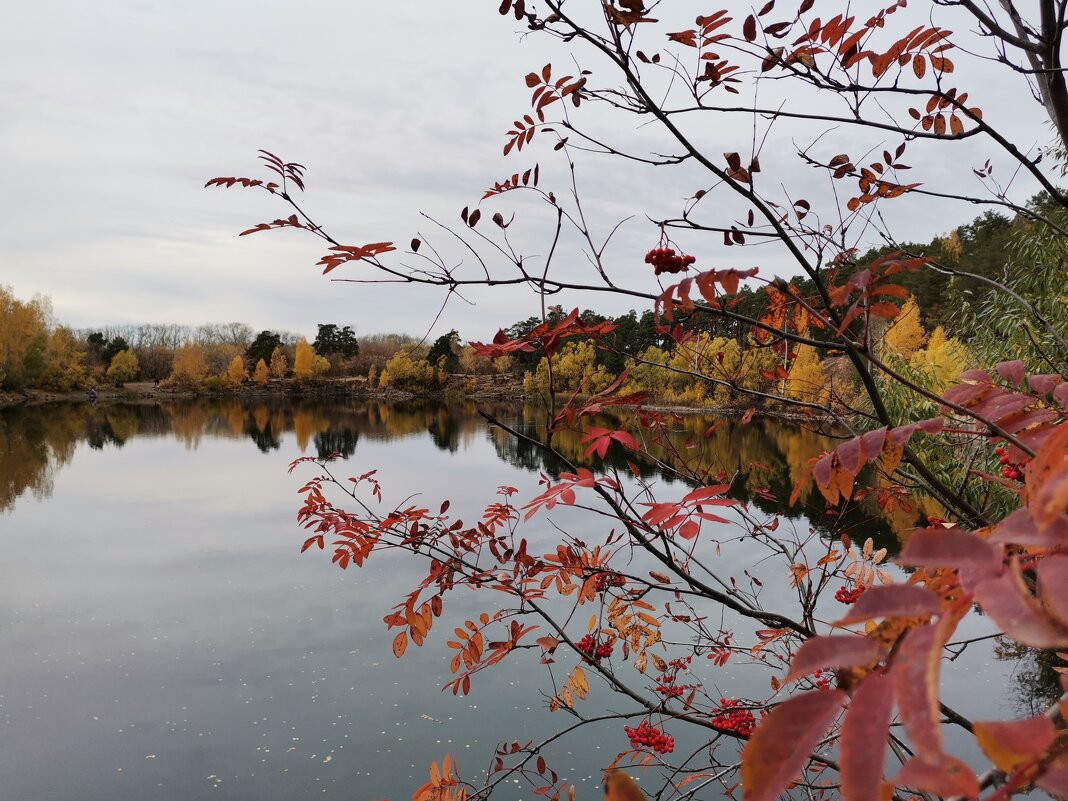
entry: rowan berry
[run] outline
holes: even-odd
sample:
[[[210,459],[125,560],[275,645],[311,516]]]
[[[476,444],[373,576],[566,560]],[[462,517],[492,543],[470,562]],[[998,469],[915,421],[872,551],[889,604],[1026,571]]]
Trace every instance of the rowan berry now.
[[[835,599],[844,604],[852,604],[857,601],[866,588],[861,584],[852,589],[843,586],[838,589],[835,594]]]
[[[752,711],[745,707],[738,700],[721,698],[719,709],[712,713],[711,722],[713,727],[722,731],[733,732],[746,737],[750,735],[755,727],[756,721]]]
[[[599,643],[592,635],[588,634],[576,643],[577,648],[583,655],[584,661],[588,664],[600,663],[604,659],[611,657],[614,649],[613,643],[607,642]]]
[[[645,263],[654,265],[654,274],[683,272],[688,270],[690,265],[696,263],[696,257],[691,255],[677,254],[673,248],[659,247],[651,250],[645,255]]]
[[[636,728],[624,726],[624,730],[630,740],[632,748],[636,750],[646,747],[659,753],[671,753],[674,749],[674,738],[668,735],[658,728],[650,725],[648,721],[644,721]]]
[[[625,585],[626,579],[621,575],[617,573],[605,572],[597,575],[596,584],[596,592],[604,592],[613,587],[620,587]]]

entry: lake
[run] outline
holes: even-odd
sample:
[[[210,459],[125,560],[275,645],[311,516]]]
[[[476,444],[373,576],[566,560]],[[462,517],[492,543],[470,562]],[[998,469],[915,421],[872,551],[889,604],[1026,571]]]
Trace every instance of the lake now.
[[[194,401],[16,407],[0,414],[0,799],[19,801],[151,801],[155,799],[406,799],[426,780],[428,763],[451,752],[469,777],[486,768],[499,741],[545,737],[566,720],[546,709],[546,676],[534,653],[517,654],[514,666],[485,673],[466,698],[441,692],[453,652],[443,644],[454,623],[480,611],[478,594],[457,595],[425,646],[394,660],[383,618],[421,576],[421,566],[389,553],[362,570],[341,571],[320,551],[298,552],[306,534],[295,524],[299,488],[315,466],[287,474],[291,459],[340,452],[346,476],[377,468],[389,500],[416,492],[431,509],[444,498],[476,515],[498,485],[512,485],[525,500],[539,493],[539,473],[557,468],[486,422],[472,405]],[[657,466],[673,450],[690,455],[707,474],[734,477],[732,494],[768,511],[788,495],[810,459],[833,441],[792,424],[690,415],[673,420],[670,449],[650,448],[635,468],[667,494],[686,490]],[[947,700],[980,717],[1009,717],[1032,697],[1027,662],[993,661],[990,642],[971,647],[983,657],[958,685],[946,688]],[[628,745],[618,721],[548,748],[551,764],[579,786],[579,799],[600,799],[600,770]],[[825,536],[845,525],[891,548],[923,510],[882,512],[864,504],[847,520],[826,518],[818,493],[806,492],[785,523]],[[729,697],[765,697],[769,674],[728,665],[714,682]],[[517,428],[535,429],[541,418],[532,407],[488,404],[495,415]],[[745,549],[723,554],[724,571],[739,577],[757,561]],[[529,537],[549,550],[560,536],[547,519],[536,518]],[[580,459],[585,446],[569,434],[556,443],[569,458]],[[620,702],[595,685],[590,702],[618,709]],[[517,786],[493,798],[533,798],[529,789]],[[553,522],[578,526],[572,510],[560,510]],[[766,593],[788,593],[790,588],[774,584]]]

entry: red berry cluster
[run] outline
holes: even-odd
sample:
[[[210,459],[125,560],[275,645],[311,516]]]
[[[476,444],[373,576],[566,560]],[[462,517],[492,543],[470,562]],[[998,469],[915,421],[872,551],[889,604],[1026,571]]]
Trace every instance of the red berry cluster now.
[[[588,664],[598,663],[603,659],[611,657],[614,647],[610,642],[598,643],[596,639],[591,635],[587,634],[576,644],[579,651],[583,653],[584,657],[584,661]]]
[[[602,593],[613,587],[620,587],[625,585],[626,581],[625,577],[617,573],[605,572],[597,575],[596,582],[596,591]]]
[[[711,722],[714,728],[724,731],[734,732],[743,736],[749,736],[755,727],[756,721],[752,712],[743,706],[739,700],[731,700],[720,698],[720,708],[711,714]]]
[[[683,686],[669,683],[658,683],[655,688],[657,692],[661,694],[666,698],[678,698],[685,694],[687,688]]]
[[[927,522],[929,527],[943,527],[945,522],[943,519],[933,516],[927,516]]]
[[[676,273],[688,270],[689,266],[697,261],[693,255],[676,254],[673,248],[660,247],[650,250],[645,257],[645,263],[653,265],[655,274],[668,273]]]
[[[820,690],[825,690],[830,688],[831,678],[834,676],[833,671],[819,671],[815,677],[815,686]]]
[[[853,604],[858,600],[861,594],[865,591],[866,587],[861,584],[852,589],[848,589],[845,585],[837,590],[834,597],[838,601],[844,604]]]
[[[679,698],[690,688],[685,685],[676,685],[676,680],[680,671],[687,671],[692,661],[692,655],[684,658],[674,659],[668,662],[655,687],[656,691],[668,698]]]
[[[646,747],[658,753],[671,753],[674,748],[674,738],[666,734],[660,729],[650,725],[648,721],[643,721],[636,729],[624,725],[624,730],[630,740],[632,748],[636,750]]]
[[[1012,462],[1009,458],[1007,451],[1003,447],[999,447],[994,450],[999,458],[999,462],[1002,466],[1002,476],[1011,480],[1023,481],[1024,476],[1022,464]]]

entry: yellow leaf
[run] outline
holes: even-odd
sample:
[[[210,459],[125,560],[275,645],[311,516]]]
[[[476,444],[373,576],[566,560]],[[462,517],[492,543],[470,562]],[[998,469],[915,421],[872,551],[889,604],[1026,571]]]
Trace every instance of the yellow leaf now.
[[[583,700],[587,697],[590,689],[586,675],[581,667],[576,667],[569,680],[569,684],[579,698]]]

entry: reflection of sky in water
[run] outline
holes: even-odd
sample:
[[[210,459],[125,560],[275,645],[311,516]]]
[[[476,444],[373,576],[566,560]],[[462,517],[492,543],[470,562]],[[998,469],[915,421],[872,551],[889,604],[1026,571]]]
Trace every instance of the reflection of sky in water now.
[[[477,594],[451,595],[427,645],[394,661],[382,617],[421,576],[413,564],[395,556],[378,557],[364,570],[339,571],[320,553],[296,554],[303,535],[294,523],[299,483],[312,472],[286,475],[286,463],[301,454],[291,430],[266,457],[240,431],[241,421],[233,420],[228,431],[199,435],[195,448],[172,436],[130,436],[121,448],[76,446],[67,465],[55,471],[52,496],[40,504],[23,496],[0,520],[0,799],[95,801],[181,799],[407,798],[425,779],[428,762],[451,751],[470,776],[487,765],[499,740],[543,737],[568,719],[547,712],[538,689],[548,687],[533,651],[516,655],[517,667],[480,674],[468,699],[441,693],[452,652],[444,646],[445,633],[480,610]],[[479,422],[464,436],[454,437],[455,452],[436,447],[425,424],[391,437],[363,436],[342,469],[346,476],[377,467],[389,499],[415,486],[426,493],[416,501],[433,507],[449,496],[457,513],[493,499],[486,494],[499,484],[515,485],[527,499],[537,492],[537,475],[504,462]],[[618,722],[549,750],[550,762],[580,785],[580,798],[599,798],[595,773],[626,745]],[[986,717],[1004,716],[1005,665],[975,671],[966,683],[946,690],[963,708],[974,709],[977,696],[989,703]],[[763,696],[770,675],[765,671],[720,670],[706,673],[727,697]],[[539,519],[529,532],[533,545],[550,547],[553,531]],[[736,554],[724,562],[739,576],[745,564]],[[590,524],[570,509],[553,519]],[[596,527],[579,531],[592,542],[606,532]],[[789,590],[769,585],[772,598]],[[614,699],[612,709],[630,708]]]

